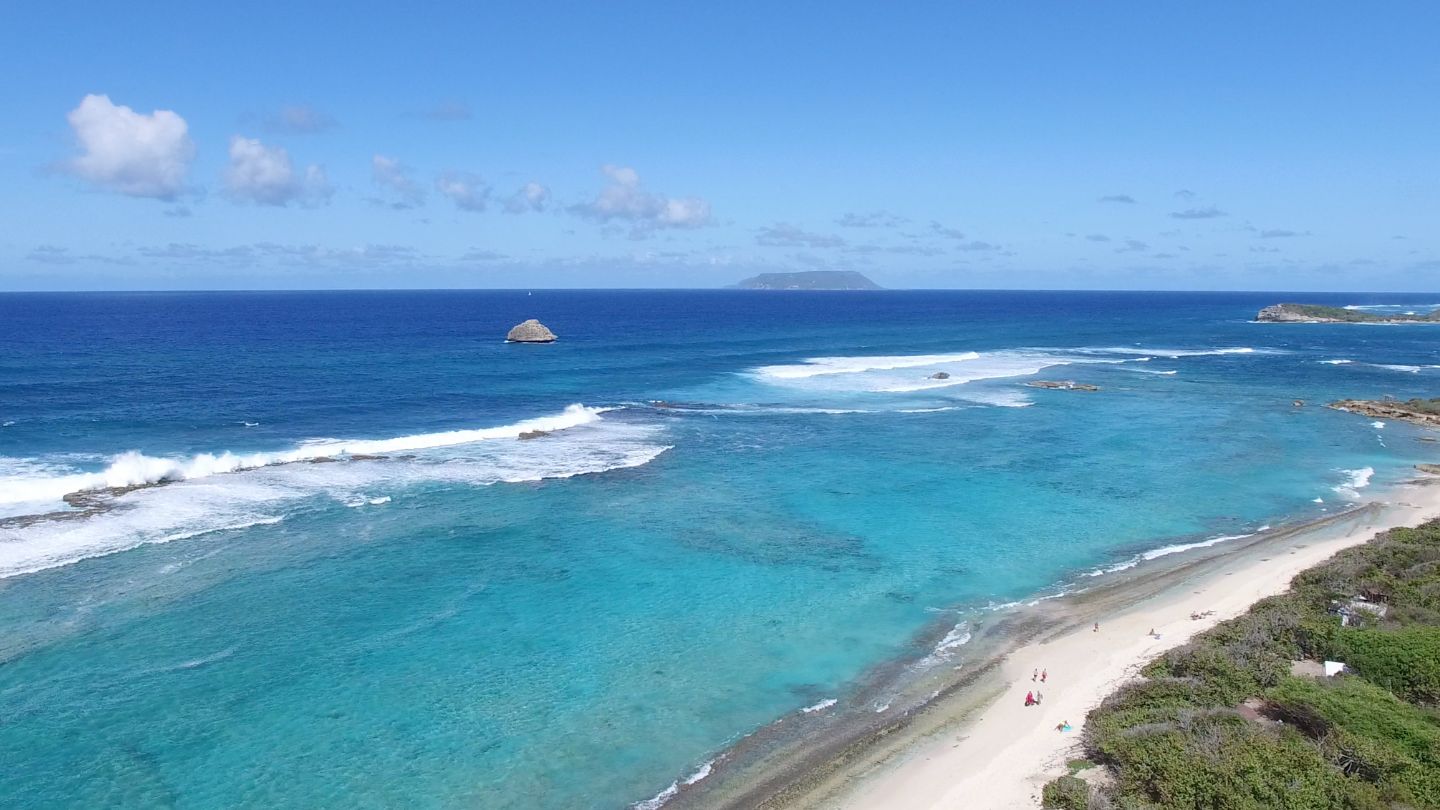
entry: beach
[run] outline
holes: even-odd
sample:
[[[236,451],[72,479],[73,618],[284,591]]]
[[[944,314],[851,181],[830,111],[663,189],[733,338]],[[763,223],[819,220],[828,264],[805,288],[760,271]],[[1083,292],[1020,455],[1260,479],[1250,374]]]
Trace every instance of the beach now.
[[[968,810],[1039,807],[1043,783],[1067,772],[1067,760],[1081,757],[1080,740],[1087,712],[1121,685],[1137,677],[1145,664],[1200,632],[1244,612],[1257,600],[1282,592],[1297,573],[1391,528],[1416,525],[1440,515],[1440,488],[1420,482],[1391,489],[1386,500],[1354,511],[1347,519],[1296,532],[1214,558],[1210,566],[1110,615],[1097,615],[1098,626],[1080,623],[1019,646],[1003,659],[985,690],[990,697],[977,706],[972,698],[938,703],[928,723],[918,723],[915,733],[901,733],[777,805],[840,810],[913,810],[961,808]],[[1038,690],[1044,697],[1040,706],[1025,706],[1026,693]],[[1068,722],[1072,730],[1060,732],[1056,726]],[[1037,671],[1047,674],[1043,683],[1034,676]],[[1210,614],[1195,620],[1191,614]]]

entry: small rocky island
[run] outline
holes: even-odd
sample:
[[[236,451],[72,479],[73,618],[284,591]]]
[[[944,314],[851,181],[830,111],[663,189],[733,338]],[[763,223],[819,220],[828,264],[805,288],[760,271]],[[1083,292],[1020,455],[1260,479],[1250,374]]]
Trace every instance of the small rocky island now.
[[[552,343],[558,338],[551,330],[537,320],[532,318],[520,323],[508,331],[506,342],[523,343]]]
[[[733,287],[740,289],[775,290],[877,290],[884,289],[857,271],[806,271],[804,272],[789,272],[763,273],[740,282]]]
[[[1405,421],[1433,428],[1440,428],[1440,399],[1412,399],[1407,401],[1391,400],[1343,400],[1328,404],[1330,408],[1378,419],[1391,419]]]
[[[1057,390],[1084,391],[1098,391],[1101,389],[1096,385],[1067,380],[1059,381],[1037,380],[1025,383],[1029,387]]]
[[[1405,323],[1440,323],[1440,308],[1425,314],[1400,314],[1378,315],[1362,311],[1331,306],[1308,304],[1282,303],[1262,308],[1255,319],[1260,322],[1277,323],[1375,323],[1382,324]]]

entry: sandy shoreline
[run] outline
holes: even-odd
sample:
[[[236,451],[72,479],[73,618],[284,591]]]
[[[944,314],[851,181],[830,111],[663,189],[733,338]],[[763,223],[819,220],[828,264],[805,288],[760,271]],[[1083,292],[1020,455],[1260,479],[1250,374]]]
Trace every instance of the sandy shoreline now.
[[[1066,760],[1076,756],[1086,713],[1119,685],[1135,677],[1146,662],[1224,619],[1239,615],[1258,599],[1284,591],[1295,574],[1386,529],[1440,517],[1440,486],[1404,485],[1387,492],[1387,500],[1337,521],[1280,533],[1279,538],[1219,556],[1145,597],[1108,615],[1098,612],[1099,633],[1087,621],[1018,645],[993,668],[984,696],[971,695],[968,702],[934,706],[931,719],[859,754],[779,801],[764,801],[765,806],[865,810],[964,808],[968,810],[1038,807],[1042,784],[1066,771]],[[1043,691],[1045,701],[1038,707],[1023,706],[1027,690]],[[1049,671],[1045,683],[1031,682],[1036,669]],[[1208,619],[1192,620],[1192,612],[1215,611]],[[1061,734],[1055,726],[1067,720],[1074,730]]]

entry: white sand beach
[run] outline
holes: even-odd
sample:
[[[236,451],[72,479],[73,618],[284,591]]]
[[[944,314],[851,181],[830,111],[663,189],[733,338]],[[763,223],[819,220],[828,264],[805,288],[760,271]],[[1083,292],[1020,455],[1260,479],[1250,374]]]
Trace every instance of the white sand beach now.
[[[970,717],[958,718],[897,754],[879,755],[857,762],[831,784],[826,797],[811,805],[850,810],[981,810],[1039,807],[1043,783],[1066,772],[1066,760],[1080,756],[1079,743],[1087,712],[1119,686],[1135,677],[1148,661],[1222,620],[1241,614],[1256,600],[1284,591],[1295,574],[1388,528],[1413,525],[1440,516],[1440,486],[1409,485],[1392,490],[1380,509],[1359,514],[1355,520],[1322,527],[1257,555],[1238,554],[1217,569],[1100,620],[1098,632],[1088,625],[1014,650],[1002,664],[1003,693]],[[1026,692],[1039,689],[1044,703],[1026,708]],[[1044,683],[1031,680],[1036,669],[1049,673]],[[1068,720],[1073,730],[1060,733],[1055,726]],[[1196,621],[1190,615],[1208,611],[1214,614]]]

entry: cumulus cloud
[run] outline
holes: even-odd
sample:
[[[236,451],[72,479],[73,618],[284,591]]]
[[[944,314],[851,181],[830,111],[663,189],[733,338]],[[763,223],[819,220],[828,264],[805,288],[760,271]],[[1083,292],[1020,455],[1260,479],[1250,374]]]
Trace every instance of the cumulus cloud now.
[[[1138,252],[1148,250],[1149,247],[1147,243],[1139,240],[1127,239],[1124,246],[1116,249],[1115,253]]]
[[[82,153],[64,164],[70,173],[99,187],[131,196],[172,200],[184,190],[187,173],[195,155],[195,146],[188,134],[188,125],[182,117],[170,110],[159,110],[143,115],[126,106],[113,104],[107,95],[86,95],[67,118]]]
[[[1136,204],[1137,201],[1131,195],[1125,194],[1117,194],[1103,196],[1099,198],[1099,202],[1105,203]]]
[[[492,189],[477,175],[465,172],[447,171],[437,178],[435,185],[438,192],[453,202],[460,209],[470,211],[485,211]]]
[[[809,232],[788,223],[778,223],[758,229],[756,243],[763,246],[774,247],[792,247],[831,248],[844,246],[847,242],[839,236]]]
[[[294,201],[305,206],[327,203],[333,191],[323,169],[316,165],[307,166],[302,172],[297,172],[287,151],[282,147],[265,145],[257,139],[250,139],[237,135],[232,137],[229,149],[229,163],[225,173],[226,194],[233,200],[266,205],[285,206]]]
[[[1286,238],[1302,236],[1308,234],[1286,229],[1265,229],[1258,232],[1258,238],[1270,239],[1275,238]]]
[[[376,154],[372,158],[372,181],[380,188],[393,196],[390,200],[375,200],[374,202],[401,210],[414,208],[424,204],[425,192],[413,177],[413,171],[398,160],[384,155]]]
[[[836,224],[843,227],[856,228],[896,227],[909,221],[905,218],[886,211],[878,210],[864,213],[848,212],[835,220]]]
[[[1097,234],[1090,234],[1085,237],[1086,240],[1096,242],[1110,242],[1111,238],[1103,234]]]
[[[632,236],[643,236],[653,229],[702,227],[710,223],[711,215],[710,203],[698,197],[673,198],[643,190],[638,173],[632,168],[605,164],[601,169],[610,182],[593,201],[572,206],[569,211],[579,216],[600,222],[622,221],[632,224]]]
[[[279,134],[311,134],[321,132],[335,127],[339,124],[333,117],[309,105],[286,105],[276,112],[265,117],[264,124],[268,131]]]
[[[1197,195],[1194,191],[1187,189],[1181,189],[1174,192],[1174,196],[1179,199],[1190,200],[1194,199]]]
[[[1208,219],[1228,216],[1227,212],[1221,210],[1214,206],[1207,206],[1200,208],[1191,208],[1180,211],[1172,212],[1168,216],[1178,219]]]
[[[505,201],[504,210],[508,213],[515,214],[544,211],[549,204],[550,192],[547,187],[537,182],[532,181],[525,184]]]

